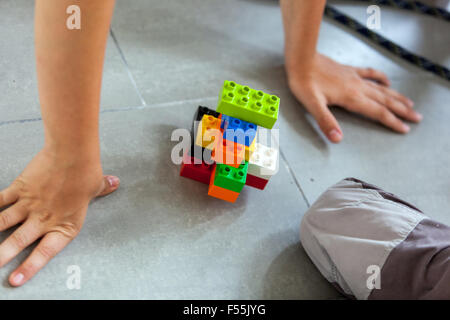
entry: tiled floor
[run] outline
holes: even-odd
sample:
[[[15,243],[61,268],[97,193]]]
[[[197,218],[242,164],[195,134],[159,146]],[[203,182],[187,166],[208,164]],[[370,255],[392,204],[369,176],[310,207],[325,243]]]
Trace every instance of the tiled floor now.
[[[393,79],[393,86],[415,100],[417,109],[424,114],[423,123],[414,126],[408,136],[398,135],[374,123],[340,110],[335,111],[346,137],[339,146],[326,142],[309,116],[287,90],[283,66],[283,39],[280,13],[276,1],[239,0],[181,1],[118,0],[105,62],[101,123],[103,164],[106,172],[116,174],[122,179],[122,187],[116,193],[91,205],[84,228],[78,238],[29,283],[22,288],[12,289],[6,283],[7,276],[24,258],[29,250],[0,270],[0,299],[19,298],[243,298],[307,298],[332,299],[341,297],[318,273],[302,249],[298,239],[299,223],[304,212],[323,190],[344,177],[354,176],[379,185],[416,204],[434,218],[450,224],[450,133],[449,84],[377,49],[328,20],[322,23],[319,50],[342,62],[382,69]],[[283,159],[278,173],[263,192],[247,188],[234,205],[208,197],[206,186],[178,177],[179,168],[170,162],[172,129],[189,126],[197,104],[214,107],[223,79],[230,79],[278,94],[282,98],[281,115],[278,125]],[[33,56],[33,2],[24,0],[1,0],[0,5],[0,148],[0,188],[4,188],[22,169],[42,144],[42,124],[39,113]],[[428,17],[422,17],[383,8],[381,32],[408,48],[441,63],[449,64],[450,41],[447,25]],[[66,287],[67,267],[78,264],[82,272],[82,290],[70,290]],[[347,2],[339,7],[361,21],[366,18],[365,6]],[[0,235],[4,239],[10,232]]]

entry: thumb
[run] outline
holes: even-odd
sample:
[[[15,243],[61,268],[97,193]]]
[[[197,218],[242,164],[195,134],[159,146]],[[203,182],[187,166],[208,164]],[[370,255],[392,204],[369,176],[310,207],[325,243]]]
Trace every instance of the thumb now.
[[[343,134],[341,129],[336,119],[333,115],[324,101],[320,101],[316,99],[305,105],[308,110],[313,116],[317,122],[321,130],[327,137],[331,142],[335,143],[339,143],[343,138]]]
[[[98,197],[104,196],[109,194],[115,191],[119,187],[120,183],[120,181],[118,177],[109,175],[107,175],[103,177],[103,185],[101,190],[97,196]]]

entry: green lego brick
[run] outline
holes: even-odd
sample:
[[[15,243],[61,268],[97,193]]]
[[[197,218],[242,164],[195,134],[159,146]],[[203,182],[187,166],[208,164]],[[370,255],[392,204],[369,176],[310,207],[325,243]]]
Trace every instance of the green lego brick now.
[[[242,189],[245,184],[247,175],[248,165],[247,161],[242,164],[237,168],[231,167],[232,166],[216,163],[216,171],[214,179],[214,185],[233,191],[237,192],[241,192]]]
[[[249,122],[270,129],[272,128],[277,120],[278,116],[280,100],[278,96],[266,94],[262,91],[254,90],[247,86],[240,85],[232,81],[225,81],[222,91],[219,97],[219,103],[217,108],[217,112]]]

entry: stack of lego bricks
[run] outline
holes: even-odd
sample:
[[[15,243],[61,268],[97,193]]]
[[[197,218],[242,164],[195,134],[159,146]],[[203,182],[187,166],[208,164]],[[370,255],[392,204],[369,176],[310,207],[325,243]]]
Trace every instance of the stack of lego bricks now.
[[[267,94],[262,91],[254,90],[247,86],[240,85],[232,81],[225,81],[216,111],[200,106],[195,113],[191,131],[192,140],[190,151],[184,154],[180,175],[209,185],[208,195],[234,203],[245,185],[263,190],[271,177],[275,174],[278,168],[278,149],[258,141],[258,132],[261,128],[272,129],[278,117],[280,100],[277,96]]]

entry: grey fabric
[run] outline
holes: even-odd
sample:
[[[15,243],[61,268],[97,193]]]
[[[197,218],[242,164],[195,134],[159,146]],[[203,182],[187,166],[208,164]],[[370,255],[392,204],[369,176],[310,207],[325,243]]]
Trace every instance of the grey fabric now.
[[[360,299],[367,299],[371,293],[373,288],[368,283],[373,268],[382,269],[391,252],[401,243],[405,240],[410,233],[426,216],[412,206],[399,201],[394,201],[395,197],[384,198],[380,189],[369,185],[355,179],[346,179],[333,186],[323,193],[305,214],[300,227],[300,238],[303,246],[308,255],[325,278],[332,283],[340,287],[345,294]]]
[[[368,299],[450,299],[450,227],[434,221],[430,219],[423,219],[403,242],[398,245],[390,254],[381,271],[381,289],[373,289]]]

